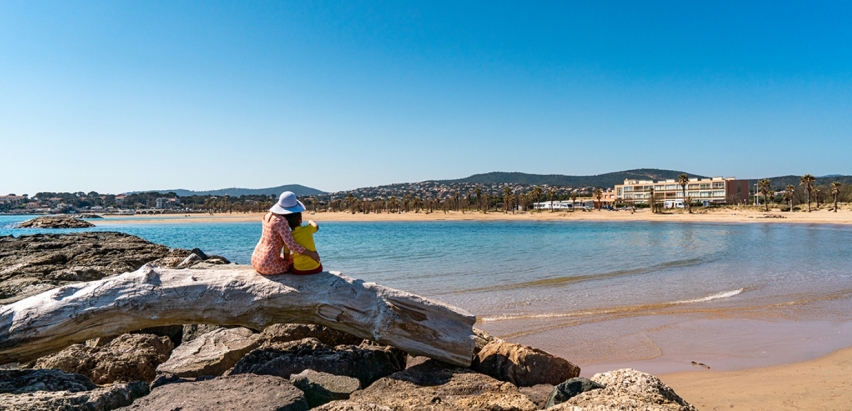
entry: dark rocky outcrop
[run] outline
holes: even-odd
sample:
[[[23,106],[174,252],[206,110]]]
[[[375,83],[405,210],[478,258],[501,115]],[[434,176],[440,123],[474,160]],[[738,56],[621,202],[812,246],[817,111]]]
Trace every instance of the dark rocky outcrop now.
[[[553,390],[554,386],[549,384],[540,384],[529,387],[518,387],[520,392],[533,402],[539,409],[544,409],[548,399]]]
[[[98,387],[86,376],[74,373],[68,373],[58,370],[0,370],[0,410],[21,411],[84,410],[107,411],[131,404],[134,399],[149,394],[148,385],[142,381],[125,384],[114,384],[108,387]]]
[[[323,344],[330,346],[345,345],[359,345],[364,339],[349,334],[322,326],[313,324],[274,324],[264,329],[261,335],[261,339],[266,343],[281,343],[301,340],[307,338],[314,338]]]
[[[227,410],[232,411],[304,411],[309,409],[304,394],[287,380],[276,376],[246,374],[214,378],[210,380],[163,385],[153,389],[149,395],[136,401],[125,410],[142,411],[168,411],[172,410],[189,411]]]
[[[173,348],[173,344],[169,338],[146,334],[124,334],[114,339],[102,347],[91,347],[84,344],[75,344],[60,352],[37,360],[35,367],[42,369],[58,369],[63,371],[85,375],[98,384],[106,384],[116,382],[126,382],[142,380],[151,381],[156,378],[156,367],[161,363],[167,360]]]
[[[555,385],[574,377],[579,376],[580,368],[566,360],[552,355],[544,351],[519,344],[515,344],[495,339],[484,347],[477,355],[471,368],[479,372],[493,377],[499,380],[510,382],[518,386],[532,386],[540,384],[548,384]]]
[[[205,334],[176,348],[172,353],[168,360],[157,367],[157,372],[173,374],[182,377],[219,376],[232,367],[246,354],[260,345],[260,335],[246,328],[239,327],[230,329],[220,328]]]
[[[16,237],[8,236],[0,237],[0,304],[8,304],[34,294],[75,282],[98,280],[111,275],[134,271],[148,263],[171,267],[176,267],[190,255],[190,250],[174,249],[147,241],[136,236],[113,232],[86,232],[63,234],[39,234]],[[216,263],[227,263],[226,259],[214,256],[202,261],[201,264]]]
[[[314,371],[309,369],[297,374],[290,375],[290,382],[305,393],[306,398],[308,405],[312,408],[337,400],[343,400],[348,399],[351,394],[360,388],[360,382],[355,378]]]
[[[537,409],[536,405],[520,392],[516,386],[467,369],[447,366],[434,360],[430,360],[379,380],[363,390],[354,392],[346,403],[332,402],[320,408],[324,410],[369,410],[376,406],[385,406],[395,410],[428,410],[432,411],[455,410],[482,410],[531,411]]]
[[[0,370],[0,394],[17,394],[30,393],[38,391],[65,391],[72,392],[89,391],[98,387],[87,377],[83,375],[75,373],[68,373],[63,371],[51,369],[45,370],[36,370],[28,369],[26,370]]]
[[[604,388],[604,386],[587,378],[579,377],[575,377],[557,385],[553,388],[545,404],[545,409],[564,402],[573,397],[587,391]]]
[[[95,225],[78,217],[61,215],[59,216],[42,216],[16,224],[18,228],[66,229],[69,228],[87,228],[92,227]]]
[[[364,388],[378,379],[404,369],[406,353],[392,347],[363,343],[357,346],[351,345],[327,346],[315,338],[307,338],[299,341],[267,343],[243,357],[235,366],[230,374],[252,373],[266,375],[274,375],[286,378],[308,369],[323,372],[357,378]]]

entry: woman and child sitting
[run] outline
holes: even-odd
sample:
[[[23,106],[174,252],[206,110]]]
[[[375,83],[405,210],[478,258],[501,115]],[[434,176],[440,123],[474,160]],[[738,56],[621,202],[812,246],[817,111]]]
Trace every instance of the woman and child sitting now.
[[[256,271],[263,275],[274,275],[287,273],[296,274],[315,274],[323,271],[313,238],[313,234],[318,231],[318,225],[313,221],[309,220],[307,225],[302,226],[302,213],[305,209],[304,205],[297,199],[294,193],[287,191],[280,196],[278,201],[263,218],[262,223],[263,227],[261,238],[253,252],[251,262]]]

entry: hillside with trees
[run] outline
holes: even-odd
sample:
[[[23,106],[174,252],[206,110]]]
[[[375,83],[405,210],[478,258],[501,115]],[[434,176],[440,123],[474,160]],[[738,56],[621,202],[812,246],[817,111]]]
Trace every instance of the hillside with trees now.
[[[516,172],[493,172],[481,174],[476,174],[466,178],[454,180],[442,180],[437,182],[448,184],[457,183],[490,184],[507,183],[511,184],[583,187],[611,188],[618,184],[622,184],[625,179],[636,180],[656,180],[677,179],[680,174],[686,174],[691,178],[705,178],[705,176],[672,170],[650,169],[646,168],[614,172],[596,175],[584,176],[574,176],[555,174],[547,175],[531,174]]]

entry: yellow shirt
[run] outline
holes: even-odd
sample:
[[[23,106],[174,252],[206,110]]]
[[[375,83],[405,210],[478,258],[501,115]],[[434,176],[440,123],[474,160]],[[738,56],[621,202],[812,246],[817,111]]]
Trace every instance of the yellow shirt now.
[[[291,234],[296,243],[308,250],[312,251],[316,251],[316,247],[314,242],[313,235],[317,230],[317,228],[311,225],[305,225],[294,228]],[[294,268],[301,271],[307,271],[315,269],[321,264],[307,256],[299,254],[294,254]]]

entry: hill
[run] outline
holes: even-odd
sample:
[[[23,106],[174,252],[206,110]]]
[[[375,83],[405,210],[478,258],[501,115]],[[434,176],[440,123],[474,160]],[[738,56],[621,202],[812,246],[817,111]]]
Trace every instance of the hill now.
[[[655,169],[637,169],[587,176],[572,176],[556,174],[547,175],[531,174],[516,172],[493,172],[481,174],[476,174],[466,178],[454,180],[443,180],[437,182],[447,184],[459,183],[490,184],[506,183],[515,184],[542,185],[580,187],[597,187],[610,188],[617,184],[622,184],[625,179],[648,180],[655,180],[676,179],[681,174],[686,174],[691,178],[704,178],[704,176],[688,173],[682,171]]]
[[[278,196],[284,191],[292,191],[298,196],[308,196],[324,194],[324,192],[316,189],[296,184],[260,189],[236,188],[228,188],[216,190],[202,191],[196,191],[183,189],[163,190],[150,190],[164,193],[173,192],[182,197],[186,197],[196,195],[202,196],[206,195],[219,196],[223,196],[226,194],[233,197],[238,197],[244,195],[271,195]]]

